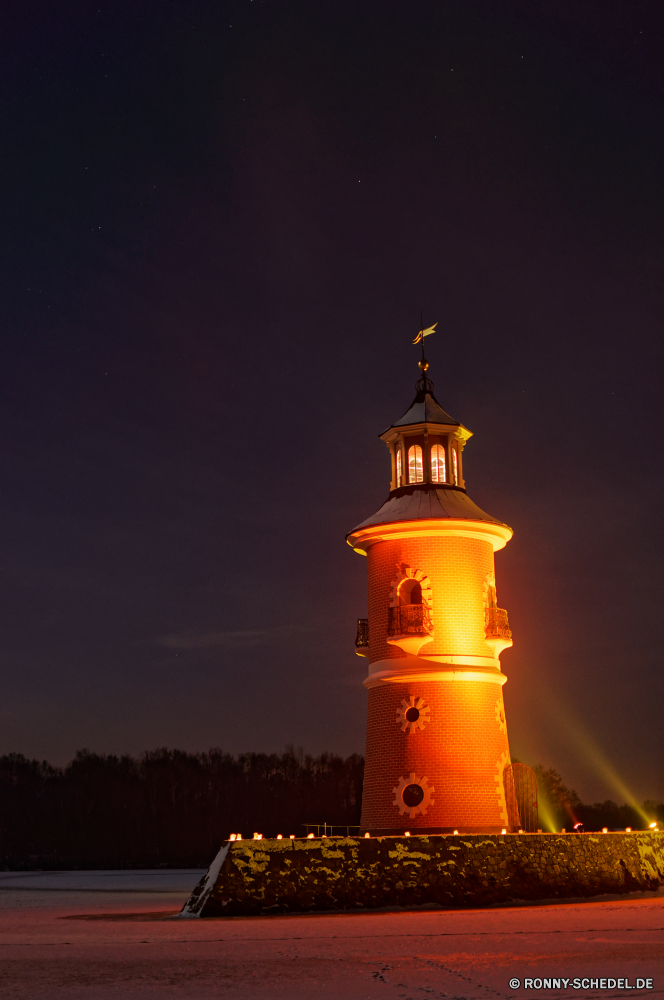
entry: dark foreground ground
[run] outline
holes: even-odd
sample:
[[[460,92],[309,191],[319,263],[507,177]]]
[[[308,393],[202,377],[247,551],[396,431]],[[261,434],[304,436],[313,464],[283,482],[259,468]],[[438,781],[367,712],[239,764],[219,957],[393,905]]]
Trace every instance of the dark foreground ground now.
[[[42,1000],[131,1000],[174,997],[178,1000],[253,1000],[374,1000],[423,1000],[426,996],[478,1000],[500,997],[664,997],[664,895],[508,907],[470,911],[442,910],[191,920],[171,919],[202,873],[193,872],[0,874],[0,997]],[[576,977],[652,978],[654,989],[569,989],[537,990],[523,988],[524,977]],[[517,990],[508,985],[515,976],[523,983]]]

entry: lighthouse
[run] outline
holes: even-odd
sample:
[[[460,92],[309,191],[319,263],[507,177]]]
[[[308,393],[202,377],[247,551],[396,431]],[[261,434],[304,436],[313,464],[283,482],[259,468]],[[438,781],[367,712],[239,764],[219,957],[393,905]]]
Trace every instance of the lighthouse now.
[[[358,621],[357,653],[367,658],[368,719],[361,829],[373,835],[413,833],[498,833],[515,829],[518,825],[503,697],[504,676],[498,656],[513,643],[506,611],[497,604],[494,556],[512,537],[512,529],[477,506],[465,492],[464,449],[472,433],[438,404],[424,357],[419,363],[421,374],[411,407],[379,436],[389,450],[391,469],[390,494],[381,508],[347,534],[347,541],[368,563],[368,618]]]

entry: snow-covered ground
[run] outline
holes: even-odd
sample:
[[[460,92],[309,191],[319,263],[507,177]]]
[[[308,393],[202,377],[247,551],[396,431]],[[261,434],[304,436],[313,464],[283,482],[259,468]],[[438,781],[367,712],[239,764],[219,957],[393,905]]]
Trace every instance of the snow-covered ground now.
[[[421,1000],[426,996],[472,1000],[529,997],[523,979],[542,977],[627,977],[633,987],[641,976],[654,979],[654,987],[629,991],[561,988],[532,993],[556,998],[661,997],[664,978],[664,896],[464,910],[376,912],[176,920],[171,898],[181,906],[187,894],[164,890],[82,890],[77,886],[68,890],[8,890],[0,896],[40,899],[38,904],[0,910],[0,995],[8,1000],[322,1000]],[[142,879],[197,876],[199,872],[62,873],[87,882],[85,876],[122,882],[126,874]],[[517,977],[519,988],[509,985]]]
[[[628,977],[632,986],[640,976],[654,978],[655,989],[633,989],[629,997],[661,996],[664,979],[664,895],[641,894],[628,898],[464,910],[369,912],[191,920],[174,919],[203,873],[202,869],[138,871],[0,872],[0,996],[13,1000],[333,1000],[417,1000],[427,995],[482,1000],[523,996],[524,977]],[[549,995],[559,998],[620,996],[624,992],[570,989],[555,988]],[[515,976],[521,982],[517,990],[509,986]]]
[[[151,869],[153,870],[0,872],[0,910],[48,907],[56,905],[105,905],[114,898],[128,902],[134,898],[137,904],[157,903],[164,908],[180,909],[206,869]]]
[[[64,871],[0,872],[0,890],[20,890],[114,892],[190,892],[205,872],[205,869],[147,869],[149,870]]]

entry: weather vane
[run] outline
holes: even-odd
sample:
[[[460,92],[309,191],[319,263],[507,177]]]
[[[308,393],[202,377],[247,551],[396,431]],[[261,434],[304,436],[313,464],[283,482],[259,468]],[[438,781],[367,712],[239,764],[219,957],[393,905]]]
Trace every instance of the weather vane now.
[[[415,345],[421,342],[422,344],[422,350],[423,348],[423,339],[427,336],[433,334],[438,323],[438,321],[431,326],[425,329],[420,329],[413,343]]]
[[[418,366],[422,372],[423,388],[427,389],[427,383],[426,372],[429,366],[424,354],[424,338],[434,333],[438,322],[427,328],[424,328],[422,314],[421,319],[420,329],[413,343],[415,345],[421,342],[422,348],[422,356],[420,361],[418,362]]]

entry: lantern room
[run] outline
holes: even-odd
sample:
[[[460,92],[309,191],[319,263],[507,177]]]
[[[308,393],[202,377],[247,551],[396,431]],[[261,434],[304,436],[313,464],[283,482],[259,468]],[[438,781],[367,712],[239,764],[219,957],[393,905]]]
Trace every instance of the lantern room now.
[[[445,485],[452,488],[464,489],[463,466],[463,451],[466,441],[473,435],[470,431],[445,412],[433,395],[433,384],[424,376],[420,381],[415,399],[408,412],[379,436],[389,447],[391,458],[391,491],[410,485],[428,483]]]

